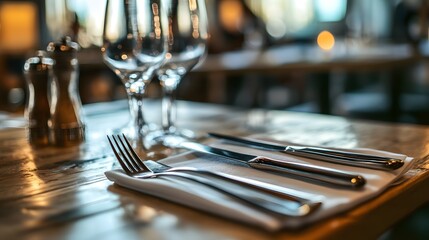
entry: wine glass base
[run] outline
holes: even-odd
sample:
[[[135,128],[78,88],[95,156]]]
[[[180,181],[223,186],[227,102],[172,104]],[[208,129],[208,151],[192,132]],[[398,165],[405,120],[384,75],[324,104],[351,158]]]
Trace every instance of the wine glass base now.
[[[182,142],[187,141],[191,141],[195,139],[195,133],[189,130],[185,129],[176,129],[168,131],[161,130],[150,132],[150,133],[146,135],[144,142],[145,142],[145,146],[147,146],[152,149],[169,148],[175,148]]]
[[[150,123],[145,125],[141,127],[135,126],[135,124],[129,123],[124,126],[116,129],[112,129],[108,130],[106,134],[109,135],[120,135],[124,134],[131,145],[139,155],[145,154],[146,150],[146,148],[144,140],[146,135],[151,132],[159,130],[159,126],[155,124]]]
[[[130,139],[134,139],[142,137],[151,132],[159,130],[159,126],[155,124],[151,123],[145,125],[141,127],[135,125],[131,123],[129,123],[119,128],[107,130],[107,134],[113,135],[124,134]]]

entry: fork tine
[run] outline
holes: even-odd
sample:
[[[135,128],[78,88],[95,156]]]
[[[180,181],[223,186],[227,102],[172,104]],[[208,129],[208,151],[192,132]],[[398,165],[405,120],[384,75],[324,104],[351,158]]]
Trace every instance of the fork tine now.
[[[121,138],[120,139],[120,135],[115,135],[117,136],[114,136],[115,141],[117,140],[118,147],[122,150],[121,151],[123,157],[126,161],[128,165],[132,167],[135,171],[135,172],[139,172],[141,170],[139,166],[135,163],[134,159],[131,158],[129,153],[124,144]]]
[[[128,174],[132,174],[132,172],[124,162],[124,161],[119,154],[117,149],[116,149],[109,136],[107,136],[107,138],[112,149],[114,153],[114,155],[115,155],[123,170]]]
[[[135,168],[139,170],[137,171],[149,171],[135,152],[132,147],[131,145],[126,138],[124,134],[122,134],[122,139],[119,134],[117,137],[122,146],[122,148],[125,152],[128,158],[128,160],[134,167]],[[126,143],[126,144],[124,143],[125,141]]]
[[[121,160],[122,159],[125,165],[127,165],[131,173],[135,173],[139,171],[138,168],[135,167],[133,163],[129,160],[124,152],[124,151],[121,147],[121,145],[117,142],[121,140],[119,140],[113,135],[112,137],[115,143],[117,148],[121,154],[122,156]]]
[[[143,169],[146,171],[150,171],[146,166],[143,161],[137,154],[126,137],[125,134],[122,133],[122,134],[124,141],[128,147],[127,149],[128,149],[127,153],[130,153],[135,162]],[[125,146],[124,147],[125,149]],[[131,159],[131,156],[130,157]]]

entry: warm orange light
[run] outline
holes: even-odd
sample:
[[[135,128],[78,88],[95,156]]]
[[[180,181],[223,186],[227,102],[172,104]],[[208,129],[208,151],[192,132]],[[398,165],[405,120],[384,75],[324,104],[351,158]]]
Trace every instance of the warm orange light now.
[[[37,7],[34,3],[28,2],[5,2],[0,5],[0,22],[2,27],[0,33],[0,41],[2,49],[13,51],[27,50],[33,48],[37,44],[38,38],[37,11]]]
[[[219,17],[221,25],[227,30],[231,32],[236,32],[241,30],[242,20],[244,16],[244,12],[243,7],[240,2],[241,1],[233,0],[228,0],[224,1],[219,2],[219,10],[220,14]]]
[[[332,49],[335,44],[335,39],[332,33],[328,31],[323,31],[321,32],[320,32],[317,38],[317,43],[320,48],[327,51]]]

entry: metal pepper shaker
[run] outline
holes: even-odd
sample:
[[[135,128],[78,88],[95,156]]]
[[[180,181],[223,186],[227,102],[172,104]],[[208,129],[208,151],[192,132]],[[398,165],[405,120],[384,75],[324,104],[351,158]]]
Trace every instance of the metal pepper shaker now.
[[[47,49],[55,63],[53,67],[53,72],[54,76],[51,89],[51,116],[50,127],[53,134],[52,139],[54,144],[58,146],[69,146],[76,145],[84,141],[85,135],[85,128],[83,120],[82,106],[78,89],[78,84],[79,66],[76,54],[79,49],[79,45],[76,43],[71,41],[70,37],[63,37],[60,41],[49,43]]]
[[[52,78],[53,59],[46,57],[46,52],[42,51],[38,51],[37,56],[28,59],[24,65],[24,73],[27,84],[28,94],[25,115],[28,121],[28,135],[30,144],[37,146],[45,146],[49,144],[49,129],[48,122],[50,119],[49,94],[49,84]]]

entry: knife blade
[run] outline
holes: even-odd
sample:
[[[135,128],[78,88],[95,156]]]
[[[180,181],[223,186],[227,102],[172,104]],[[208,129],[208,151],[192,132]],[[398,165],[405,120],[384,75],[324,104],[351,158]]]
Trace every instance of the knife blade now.
[[[238,137],[216,133],[208,133],[208,135],[212,137],[255,147],[261,149],[271,151],[275,151],[288,154],[329,162],[354,166],[378,169],[387,170],[394,170],[404,166],[404,161],[400,159],[357,153],[317,147],[293,146],[285,145],[281,145],[253,140],[253,139]]]
[[[333,185],[343,187],[358,189],[364,186],[366,182],[365,178],[361,175],[349,173],[345,171],[336,170],[323,167],[283,160],[274,159],[262,156],[256,156],[213,147],[199,143],[186,141],[180,143],[177,147],[213,155],[221,156],[244,163],[251,167],[256,169],[274,171],[280,173],[286,174],[289,176],[312,181],[316,183]]]

